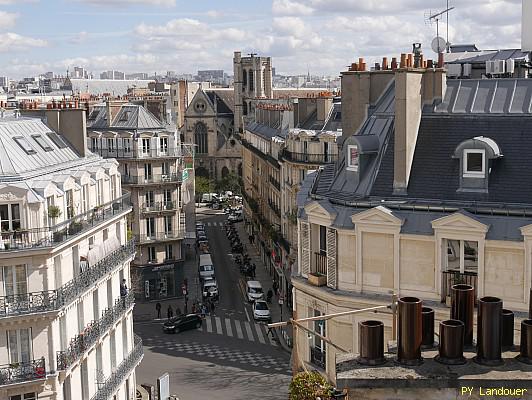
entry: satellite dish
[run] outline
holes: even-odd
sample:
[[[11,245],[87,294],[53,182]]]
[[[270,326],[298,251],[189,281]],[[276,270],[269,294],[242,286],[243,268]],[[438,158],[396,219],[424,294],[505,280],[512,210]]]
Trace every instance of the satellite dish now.
[[[431,45],[432,50],[436,53],[443,53],[446,48],[447,43],[445,39],[441,37],[437,36],[432,40]]]

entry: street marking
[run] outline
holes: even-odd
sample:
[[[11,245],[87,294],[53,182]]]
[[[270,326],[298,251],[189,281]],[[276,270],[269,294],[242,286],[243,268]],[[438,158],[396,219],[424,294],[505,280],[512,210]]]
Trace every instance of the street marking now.
[[[234,320],[235,325],[237,334],[237,337],[240,339],[244,339],[242,329],[239,320]]]
[[[219,317],[215,317],[216,327],[217,334],[223,335],[222,327],[220,318]]]
[[[266,343],[261,329],[261,325],[257,324],[254,324],[256,333],[259,340],[262,344],[264,344]]]
[[[254,341],[254,337],[251,328],[250,323],[246,321],[244,321],[244,324],[246,331],[248,339],[248,340],[253,341]]]
[[[251,320],[247,309],[245,303],[244,304],[244,308],[246,316],[247,321],[250,322]]]
[[[213,329],[212,325],[212,321],[210,317],[206,317],[205,320],[207,328],[207,332],[210,333],[212,333],[213,332],[212,327]]]
[[[226,325],[227,336],[228,336],[232,337],[233,335],[231,324],[231,323],[230,319],[225,319],[225,327]]]
[[[266,333],[266,335],[269,341],[272,346],[277,346],[277,343],[275,341],[273,337],[273,327],[272,329],[272,335],[270,335]]]

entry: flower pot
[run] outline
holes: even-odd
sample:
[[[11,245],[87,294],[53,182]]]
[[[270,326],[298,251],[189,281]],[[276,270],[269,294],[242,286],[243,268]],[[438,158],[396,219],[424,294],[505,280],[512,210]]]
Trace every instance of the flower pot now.
[[[308,282],[313,285],[316,286],[325,286],[327,282],[327,278],[325,275],[309,274],[308,277]]]

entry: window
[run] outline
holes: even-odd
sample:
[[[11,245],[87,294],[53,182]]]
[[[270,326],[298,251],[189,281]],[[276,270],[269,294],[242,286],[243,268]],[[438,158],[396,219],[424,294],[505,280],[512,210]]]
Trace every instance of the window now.
[[[313,334],[313,339],[312,344],[310,349],[311,361],[314,364],[323,369],[325,369],[326,365],[326,351],[325,342],[319,337]],[[314,323],[314,331],[319,332],[321,336],[326,336],[326,326],[324,320],[315,320]],[[314,316],[319,316],[323,314],[319,311],[315,310],[313,311]]]
[[[3,270],[4,292],[8,297],[13,296],[20,295],[28,293],[27,284],[27,274],[26,265],[16,265],[14,266],[3,266]]]
[[[91,147],[92,151],[97,151],[99,148],[98,142],[98,138],[91,137]]]
[[[59,135],[55,132],[49,131],[51,132],[47,132],[47,135],[48,137],[58,148],[63,149],[68,147],[68,146],[64,139]]]
[[[147,246],[148,257],[148,261],[151,262],[157,261],[156,258],[156,250],[154,246],[149,246],[148,248]]]
[[[89,248],[89,249],[93,249],[92,248],[94,245],[94,236],[92,236],[88,238]]]
[[[171,205],[172,199],[172,191],[170,190],[165,190],[164,193],[164,208],[167,209],[171,209],[172,203]]]
[[[9,397],[9,400],[37,400],[37,396],[35,392],[31,392],[29,393],[14,395]]]
[[[124,172],[124,176],[125,176],[129,177],[130,175],[130,170],[127,163],[125,163],[123,164]]]
[[[163,153],[168,153],[168,137],[161,137],[160,140],[160,152]]]
[[[447,271],[453,271],[461,273],[470,272],[478,272],[478,242],[474,241],[470,241],[446,239],[444,242],[447,249],[447,253],[445,269]]]
[[[82,187],[82,212],[86,212],[88,211],[89,203],[89,188],[88,184],[84,184]]]
[[[31,328],[25,328],[27,329],[9,330],[7,332],[8,350],[10,363],[28,363],[32,358],[32,350],[31,346],[32,342],[31,332]]]
[[[162,164],[162,175],[167,176],[170,174],[170,170],[169,163],[165,162],[163,163]]]
[[[242,71],[243,79],[243,87],[247,86],[247,71],[245,70]]]
[[[148,180],[152,179],[152,165],[148,163],[145,163],[144,166],[144,175],[146,180]]]
[[[42,149],[46,151],[46,152],[53,151],[53,147],[51,147],[49,143],[40,135],[32,135],[32,137]]]
[[[347,169],[350,170],[354,171],[358,171],[359,163],[359,156],[358,145],[349,145],[347,151],[348,152],[347,157]]]
[[[13,231],[21,228],[20,208],[20,204],[5,204],[0,206],[0,227],[2,231]]]
[[[198,121],[195,125],[195,143],[197,146],[197,152],[201,154],[207,154],[208,152],[208,133],[207,126],[203,123]]]
[[[104,228],[102,232],[103,236],[103,241],[106,241],[108,238],[108,228],[105,228],[105,230]]]
[[[322,255],[326,255],[326,248],[327,232],[327,228],[324,226],[319,225],[319,246],[320,254]]]
[[[102,205],[103,203],[103,181],[104,180],[100,179],[96,181],[98,182],[97,183],[96,187],[97,191],[97,203],[98,205]]]
[[[243,114],[245,117],[248,113],[248,106],[246,101],[244,101],[243,104]]]
[[[170,244],[165,246],[165,258],[166,260],[170,260],[173,259],[173,246]]]
[[[129,111],[123,111],[119,120],[122,121],[128,121],[130,113]]]
[[[249,91],[253,91],[254,89],[254,75],[253,70],[249,70],[249,75],[248,79],[249,83]]]
[[[80,372],[81,374],[81,400],[88,400],[89,398],[89,381],[88,372],[87,359],[85,359],[81,364]]]
[[[111,174],[110,179],[111,196],[113,200],[117,198],[118,197],[116,191],[116,176]]]
[[[107,141],[107,147],[108,151],[113,152],[114,150],[115,139],[111,138],[108,138]]]
[[[35,149],[32,147],[26,138],[21,136],[18,136],[13,138],[18,145],[29,155],[34,154],[36,153]]]
[[[463,172],[463,177],[468,178],[485,178],[485,149],[469,149],[464,151],[464,159],[463,163],[464,167]]]
[[[155,218],[151,217],[146,219],[146,234],[147,238],[154,238],[155,236]]]
[[[66,193],[67,216],[67,219],[69,219],[73,218],[74,214],[73,197],[73,191],[71,190],[67,190]]]
[[[165,234],[170,236],[173,230],[173,217],[171,216],[165,216],[164,221]]]
[[[116,339],[115,335],[116,331],[114,330],[113,330],[110,335],[110,358],[112,371],[116,368]]]
[[[128,138],[124,138],[123,141],[123,148],[125,153],[131,152],[131,140]]]
[[[154,192],[152,191],[149,191],[145,192],[145,199],[146,207],[152,207],[154,204]]]
[[[146,155],[150,153],[150,138],[143,138],[141,142],[142,146],[142,153]]]

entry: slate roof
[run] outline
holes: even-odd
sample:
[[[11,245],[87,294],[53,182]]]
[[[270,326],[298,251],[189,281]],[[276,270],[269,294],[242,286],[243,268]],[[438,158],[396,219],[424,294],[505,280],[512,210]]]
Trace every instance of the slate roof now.
[[[476,52],[472,52],[468,49],[462,54],[453,51],[449,57],[451,60],[444,62],[449,63],[457,63],[462,64],[466,63],[471,64],[485,64],[486,61],[495,60],[506,60],[510,59],[519,60],[528,60],[528,53],[520,50],[521,49],[503,49],[501,50],[483,50]]]
[[[110,124],[107,119],[107,109],[105,104],[96,105],[87,120],[87,127],[91,129],[105,129],[128,130],[160,130],[164,128],[163,125],[154,115],[141,105],[136,105],[127,103],[127,104],[121,105],[120,109],[116,114]]]
[[[214,101],[215,97],[217,102],[216,107],[218,114],[234,114],[234,90],[205,90],[205,92],[212,104],[214,105]]]

